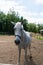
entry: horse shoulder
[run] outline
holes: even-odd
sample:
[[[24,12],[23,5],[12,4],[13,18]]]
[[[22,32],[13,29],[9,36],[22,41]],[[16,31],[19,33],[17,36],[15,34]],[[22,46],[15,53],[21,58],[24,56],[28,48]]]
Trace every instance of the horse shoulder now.
[[[31,43],[32,38],[30,32],[27,32],[26,30],[26,34],[28,41],[30,41]]]

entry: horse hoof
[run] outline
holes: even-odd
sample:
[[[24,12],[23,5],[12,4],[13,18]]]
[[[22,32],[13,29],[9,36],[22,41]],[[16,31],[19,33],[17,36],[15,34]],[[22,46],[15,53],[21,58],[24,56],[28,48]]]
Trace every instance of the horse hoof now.
[[[32,56],[30,56],[30,61],[32,58]]]
[[[24,65],[27,65],[27,63],[24,63]]]
[[[17,65],[20,65],[20,63],[17,63]]]

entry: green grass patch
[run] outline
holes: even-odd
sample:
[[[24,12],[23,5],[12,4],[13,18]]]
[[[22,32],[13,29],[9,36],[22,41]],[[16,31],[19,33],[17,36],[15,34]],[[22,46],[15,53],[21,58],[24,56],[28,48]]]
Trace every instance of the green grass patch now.
[[[38,40],[43,40],[43,36],[35,36],[35,38],[40,39]]]

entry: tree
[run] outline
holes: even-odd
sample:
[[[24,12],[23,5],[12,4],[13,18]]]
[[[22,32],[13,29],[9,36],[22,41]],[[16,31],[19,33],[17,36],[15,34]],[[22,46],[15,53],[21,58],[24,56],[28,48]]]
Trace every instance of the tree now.
[[[28,26],[28,31],[33,32],[37,33],[36,32],[36,24],[32,23],[29,23]]]
[[[4,31],[4,27],[5,29],[4,23],[6,15],[2,12],[0,10],[0,31]]]
[[[24,24],[23,25],[25,30],[28,31],[28,23],[26,19],[23,20]]]
[[[40,30],[43,29],[43,24],[38,24],[38,33],[40,33]]]

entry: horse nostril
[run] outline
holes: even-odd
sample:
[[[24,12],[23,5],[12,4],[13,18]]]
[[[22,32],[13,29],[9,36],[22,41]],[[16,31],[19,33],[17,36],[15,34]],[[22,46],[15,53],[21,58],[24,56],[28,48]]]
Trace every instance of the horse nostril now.
[[[16,39],[15,42],[16,44]]]
[[[15,40],[15,43],[18,44],[20,43],[20,40]]]

